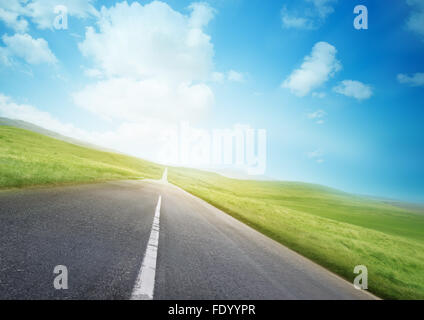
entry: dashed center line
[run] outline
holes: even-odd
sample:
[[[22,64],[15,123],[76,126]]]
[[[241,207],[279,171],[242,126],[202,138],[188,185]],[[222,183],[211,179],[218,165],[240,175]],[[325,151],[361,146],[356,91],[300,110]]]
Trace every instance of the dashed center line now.
[[[131,296],[131,300],[152,300],[153,298],[155,282],[155,278],[157,259],[158,244],[159,240],[160,219],[161,197],[160,195],[158,201],[156,208],[151,232],[150,236],[143,261],[135,284]]]

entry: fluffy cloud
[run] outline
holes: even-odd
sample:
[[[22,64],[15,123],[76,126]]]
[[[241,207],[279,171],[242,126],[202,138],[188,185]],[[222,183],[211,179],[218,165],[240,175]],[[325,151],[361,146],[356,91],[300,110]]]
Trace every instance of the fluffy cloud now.
[[[14,102],[11,98],[0,93],[0,115],[8,118],[21,120],[26,121],[45,128],[68,136],[77,138],[81,136],[82,131],[78,130],[73,126],[69,124],[65,124],[59,121],[46,112],[41,111],[31,105],[21,104]]]
[[[213,91],[204,83],[219,74],[213,74],[213,60],[214,52],[210,37],[202,30],[213,17],[215,12],[208,4],[198,3],[190,5],[190,14],[186,15],[179,13],[163,2],[155,1],[145,5],[135,2],[130,5],[126,1],[109,8],[102,7],[97,30],[91,27],[87,29],[84,40],[79,45],[81,52],[93,61],[95,69],[100,71],[104,79],[88,86],[74,94],[76,104],[93,112],[107,117],[127,120],[142,119],[150,116],[173,119],[190,118],[203,113],[211,107],[214,101]]]
[[[92,4],[95,0],[68,0],[64,1],[52,0],[0,0],[0,19],[9,27],[18,32],[25,32],[28,27],[28,19],[35,23],[38,28],[43,29],[52,28],[54,20],[56,15],[53,9],[58,5],[66,5],[68,15],[80,18],[86,18],[92,16],[97,16],[98,14]]]
[[[0,46],[0,65],[4,65],[9,66],[11,65],[11,63],[10,59],[9,54],[6,48]]]
[[[410,30],[419,34],[419,35],[424,37],[424,0],[407,0],[407,4],[412,7],[412,11],[407,21],[407,26]]]
[[[312,21],[306,18],[294,16],[287,11],[287,8],[283,8],[281,12],[281,17],[283,25],[285,28],[306,29],[312,29],[313,25]]]
[[[52,28],[54,20],[57,14],[54,12],[54,8],[58,5],[64,5],[67,9],[67,15],[82,19],[88,18],[91,16],[97,16],[98,14],[97,10],[93,6],[92,4],[95,0],[69,0],[65,1],[51,0],[33,0],[26,5],[26,9],[31,20],[36,24],[38,28],[45,29]]]
[[[240,82],[240,83],[245,81],[245,76],[243,73],[233,70],[231,70],[226,73],[218,72],[213,72],[211,76],[211,80],[214,82],[222,82],[225,80],[227,80],[233,82]]]
[[[424,73],[416,73],[411,75],[403,74],[398,74],[397,77],[398,81],[403,84],[407,84],[411,86],[416,87],[424,86]]]
[[[284,6],[281,12],[281,16],[282,22],[284,28],[309,29],[314,29],[320,26],[330,14],[334,12],[334,6],[337,0],[302,0],[299,6],[299,1],[296,1],[296,7],[289,8],[286,6]]]
[[[26,20],[21,17],[21,14],[24,13],[24,9],[21,6],[20,2],[17,0],[0,0],[0,20],[4,22],[8,27],[14,30],[20,32],[24,32],[26,29],[27,31],[28,23]]]
[[[12,36],[4,35],[2,39],[6,46],[1,48],[0,54],[0,58],[4,64],[9,65],[11,64],[11,60],[15,57],[22,59],[29,64],[35,65],[44,63],[53,64],[57,62],[57,60],[55,56],[48,47],[48,43],[42,38],[34,39],[30,35],[26,34],[16,34]]]
[[[26,121],[69,137],[136,156],[157,161],[166,160],[163,155],[166,151],[167,143],[169,144],[171,134],[175,133],[176,128],[168,126],[161,122],[153,119],[148,119],[135,123],[127,122],[122,124],[114,130],[100,132],[83,130],[68,123],[63,123],[47,112],[41,111],[35,107],[30,105],[16,103],[10,98],[0,93],[0,116]]]
[[[82,107],[105,118],[132,121],[139,121],[149,117],[161,118],[167,120],[191,119],[200,116],[211,108],[214,102],[214,95],[210,88],[204,84],[190,84],[183,82],[177,85],[161,80],[155,78],[144,80],[136,81],[126,78],[114,78],[95,83],[74,94],[74,100],[77,105]]]
[[[211,81],[216,82],[223,82],[225,79],[225,74],[221,72],[213,72],[211,75]]]
[[[282,83],[282,87],[290,89],[295,94],[298,96],[305,96],[315,89],[318,88],[326,82],[337,72],[341,69],[341,63],[336,58],[337,49],[326,42],[317,42],[314,46],[310,55],[306,56],[300,68],[293,71],[289,77]]]
[[[344,80],[335,87],[332,89],[336,92],[343,95],[354,98],[358,100],[362,100],[369,99],[372,95],[373,94],[372,89],[369,85],[363,84],[362,82],[350,80]]]
[[[228,79],[229,81],[240,82],[244,82],[244,75],[242,73],[232,70],[231,69],[228,73]]]
[[[312,120],[313,120],[318,124],[323,124],[324,122],[324,117],[328,114],[323,110],[317,110],[317,111],[307,114],[307,117]]]
[[[208,3],[204,2],[202,3],[192,3],[189,7],[190,10],[192,10],[192,14],[191,14],[189,22],[191,27],[194,28],[198,28],[200,29],[204,27],[213,19],[216,12],[216,10],[211,7]]]
[[[201,29],[210,20],[212,13],[208,15],[204,11],[212,11],[209,6],[200,4],[190,6],[192,15],[187,16],[175,11],[163,2],[155,1],[144,6],[134,1],[130,6],[125,2],[119,3],[110,8],[102,8],[98,24],[99,28],[98,32],[92,27],[88,28],[83,42],[78,45],[84,55],[93,59],[98,68],[104,72],[107,77],[127,77],[135,79],[143,79],[147,77],[162,77],[169,80],[186,81],[205,80],[209,75],[213,66],[213,58],[214,52],[210,37]]]
[[[102,72],[100,70],[93,68],[89,69],[84,69],[84,75],[90,78],[101,78],[102,76]]]

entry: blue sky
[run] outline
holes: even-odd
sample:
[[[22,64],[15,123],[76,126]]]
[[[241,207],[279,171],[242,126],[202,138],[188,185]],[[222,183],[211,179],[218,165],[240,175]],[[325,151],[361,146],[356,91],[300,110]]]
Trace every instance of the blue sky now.
[[[156,149],[165,140],[164,132],[182,121],[189,121],[191,126],[208,130],[230,128],[236,123],[267,130],[267,176],[279,179],[319,183],[347,191],[424,203],[424,156],[422,124],[424,117],[424,0],[377,1],[303,0],[299,1],[213,0],[202,2],[176,0],[159,2],[143,1],[125,3],[112,1],[52,0],[0,1],[0,115],[26,120],[71,136],[158,161]],[[356,30],[353,25],[355,5],[365,5],[368,9],[368,30]],[[68,28],[60,31],[54,27],[55,5],[65,5],[68,10]]]

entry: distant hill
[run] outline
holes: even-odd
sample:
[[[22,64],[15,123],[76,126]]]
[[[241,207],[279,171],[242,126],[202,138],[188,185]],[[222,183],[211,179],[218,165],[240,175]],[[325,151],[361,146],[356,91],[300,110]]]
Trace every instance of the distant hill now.
[[[46,136],[60,140],[80,146],[86,147],[98,150],[110,152],[118,152],[114,150],[102,147],[92,144],[76,139],[65,136],[53,131],[51,131],[31,123],[25,121],[6,118],[0,116],[0,126],[9,126],[23,129],[38,133]]]
[[[223,176],[231,179],[244,180],[266,181],[276,181],[276,179],[274,179],[265,175],[248,175],[247,170],[228,168],[216,168],[200,167],[197,169],[205,171],[216,173]]]

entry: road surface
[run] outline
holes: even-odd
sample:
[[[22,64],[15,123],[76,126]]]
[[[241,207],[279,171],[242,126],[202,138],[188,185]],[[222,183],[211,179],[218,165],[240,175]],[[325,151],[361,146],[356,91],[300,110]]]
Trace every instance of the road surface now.
[[[127,181],[66,187],[0,192],[0,299],[207,299],[373,299],[373,295],[354,289],[353,285],[236,220],[201,200],[162,180],[158,181]],[[56,290],[53,284],[58,275],[52,272],[57,265],[67,266],[68,274],[68,289]]]

